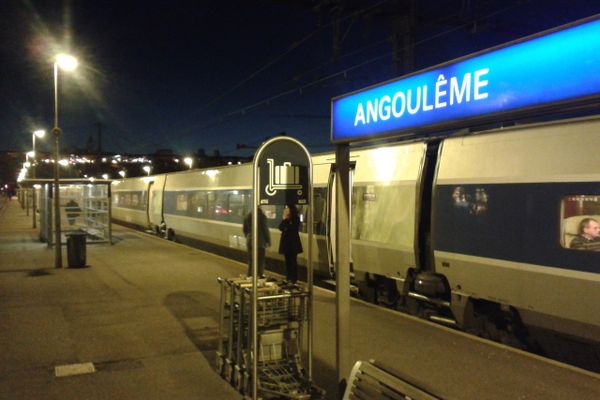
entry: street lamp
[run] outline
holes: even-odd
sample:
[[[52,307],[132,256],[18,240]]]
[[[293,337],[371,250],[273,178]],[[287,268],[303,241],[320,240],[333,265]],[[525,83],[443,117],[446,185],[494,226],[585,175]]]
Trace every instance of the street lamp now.
[[[193,164],[193,159],[191,157],[187,157],[185,158],[184,159],[184,163],[188,165],[189,169],[191,169]]]
[[[45,135],[45,130],[35,130],[32,135],[32,158],[33,156],[32,178],[35,179],[36,177],[36,167],[37,163],[36,156],[37,158],[36,147],[36,137],[42,139]],[[32,207],[33,217],[33,228],[36,229],[36,197],[35,186],[32,190],[32,199],[33,203]]]
[[[143,169],[147,174],[149,176],[151,171],[151,167],[147,165],[143,166]]]
[[[125,170],[122,170],[117,173],[123,178],[125,178],[126,174]]]
[[[54,126],[52,132],[55,138],[54,186],[54,203],[55,225],[55,268],[62,268],[62,255],[61,232],[60,203],[60,197],[59,190],[60,186],[59,171],[59,139],[61,131],[58,126],[58,71],[59,67],[65,71],[72,71],[77,68],[78,62],[76,58],[70,55],[64,54],[59,54],[55,57],[54,66]]]

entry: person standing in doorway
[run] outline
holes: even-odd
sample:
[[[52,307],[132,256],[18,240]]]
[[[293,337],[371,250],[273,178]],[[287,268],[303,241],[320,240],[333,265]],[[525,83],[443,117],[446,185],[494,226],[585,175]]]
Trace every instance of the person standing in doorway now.
[[[286,279],[288,283],[295,284],[298,278],[298,272],[297,255],[303,252],[303,250],[299,235],[301,223],[297,209],[294,205],[287,205],[283,213],[283,218],[279,226],[281,233],[281,237],[279,247],[279,253],[284,255],[286,271]]]

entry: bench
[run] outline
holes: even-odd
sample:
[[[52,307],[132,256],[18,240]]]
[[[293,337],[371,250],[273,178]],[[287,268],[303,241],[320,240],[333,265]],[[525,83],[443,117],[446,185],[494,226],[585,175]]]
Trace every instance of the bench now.
[[[344,393],[343,400],[375,400],[379,399],[406,400],[439,400],[440,398],[433,395],[425,388],[417,386],[400,377],[398,373],[391,371],[389,367],[384,366],[372,360],[370,361],[357,361],[351,372],[346,389]]]

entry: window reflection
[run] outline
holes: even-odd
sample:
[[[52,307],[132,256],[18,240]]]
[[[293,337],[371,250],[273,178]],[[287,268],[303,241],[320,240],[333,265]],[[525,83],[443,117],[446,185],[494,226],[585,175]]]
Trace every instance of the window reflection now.
[[[488,194],[484,188],[466,188],[462,186],[458,186],[454,188],[452,195],[453,205],[455,209],[465,214],[480,216],[486,213],[488,205]]]

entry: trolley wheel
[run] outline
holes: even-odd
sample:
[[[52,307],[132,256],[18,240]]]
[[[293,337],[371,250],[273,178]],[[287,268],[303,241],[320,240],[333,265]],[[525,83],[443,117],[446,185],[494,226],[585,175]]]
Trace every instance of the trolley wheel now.
[[[244,386],[243,383],[243,374],[240,370],[236,370],[233,374],[233,383],[232,383],[234,387],[238,392],[243,393]]]
[[[222,375],[225,380],[229,382],[232,382],[233,372],[233,367],[231,363],[232,362],[226,361],[223,373]]]

